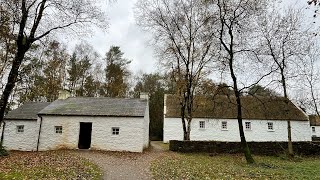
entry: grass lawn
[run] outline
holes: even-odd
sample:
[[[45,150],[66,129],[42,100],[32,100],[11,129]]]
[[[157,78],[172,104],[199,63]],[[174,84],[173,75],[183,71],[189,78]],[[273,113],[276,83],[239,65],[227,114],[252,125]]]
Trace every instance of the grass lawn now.
[[[10,152],[10,156],[0,157],[0,179],[65,179],[101,179],[102,174],[98,167],[85,159],[73,154],[72,151],[67,151],[62,150],[58,151],[32,152],[18,152],[16,151]]]
[[[158,159],[152,163],[151,168],[154,179],[320,179],[320,157],[311,157],[297,158],[293,161],[287,160],[280,157],[255,156],[256,164],[254,165],[247,165],[242,155],[218,155],[210,157],[208,154],[173,154]]]

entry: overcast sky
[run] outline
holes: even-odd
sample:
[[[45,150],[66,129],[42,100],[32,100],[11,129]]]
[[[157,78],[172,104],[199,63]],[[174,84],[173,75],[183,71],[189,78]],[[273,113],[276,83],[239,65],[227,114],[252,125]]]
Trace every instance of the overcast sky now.
[[[106,4],[106,9],[110,25],[107,33],[103,33],[101,30],[97,29],[91,37],[86,38],[89,44],[93,45],[96,51],[103,57],[108,50],[111,45],[121,46],[120,47],[123,52],[125,57],[132,60],[132,62],[129,69],[135,73],[140,71],[149,73],[154,72],[157,68],[157,60],[154,56],[152,47],[148,45],[151,37],[148,33],[142,31],[140,27],[136,25],[134,17],[134,12],[133,8],[137,0],[118,0],[115,2],[110,4]],[[283,0],[282,3],[286,5],[293,5],[298,4],[297,7],[306,7],[306,0]],[[311,11],[310,9],[305,11],[310,13],[310,16],[306,18],[311,21],[313,20]]]

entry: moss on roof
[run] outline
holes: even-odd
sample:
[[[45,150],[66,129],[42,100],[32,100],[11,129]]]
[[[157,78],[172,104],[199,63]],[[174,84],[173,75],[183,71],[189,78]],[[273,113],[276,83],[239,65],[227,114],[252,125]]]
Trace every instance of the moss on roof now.
[[[309,119],[302,110],[297,107],[290,101],[286,103],[284,98],[280,97],[263,97],[243,96],[241,99],[242,105],[242,109],[243,119],[276,120],[299,120],[306,121]],[[228,96],[218,95],[213,97],[209,97],[197,96],[194,100],[194,107],[193,118],[207,118],[230,119],[237,119],[237,113],[236,98],[233,96]],[[167,95],[166,102],[165,101],[166,107],[166,117],[180,117],[179,97],[172,95]]]

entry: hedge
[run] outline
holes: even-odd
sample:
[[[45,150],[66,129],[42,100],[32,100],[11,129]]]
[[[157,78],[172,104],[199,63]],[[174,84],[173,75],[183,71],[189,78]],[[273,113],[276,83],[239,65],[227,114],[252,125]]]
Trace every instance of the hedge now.
[[[172,151],[186,153],[200,152],[209,153],[230,153],[228,154],[241,153],[242,151],[240,142],[231,142],[209,141],[183,141],[171,140],[169,143],[169,149]],[[252,153],[258,155],[277,155],[282,154],[286,152],[288,146],[288,142],[248,142],[248,145]],[[295,154],[304,155],[320,155],[320,142],[293,142],[293,146]]]

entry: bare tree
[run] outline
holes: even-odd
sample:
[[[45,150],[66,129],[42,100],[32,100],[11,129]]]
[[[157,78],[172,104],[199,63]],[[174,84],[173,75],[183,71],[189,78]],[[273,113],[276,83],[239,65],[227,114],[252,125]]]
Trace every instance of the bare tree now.
[[[7,9],[9,15],[10,21],[17,30],[13,32],[16,38],[15,54],[12,63],[10,73],[9,71],[8,79],[0,99],[0,123],[2,122],[4,114],[8,101],[10,95],[15,86],[19,71],[20,66],[24,59],[25,55],[30,49],[31,45],[52,33],[64,29],[68,29],[74,32],[82,32],[89,30],[90,24],[94,24],[102,28],[106,28],[106,23],[103,12],[99,9],[99,1],[91,0],[90,1],[84,0],[72,0],[68,1],[52,0],[13,0],[11,1],[1,1],[1,9]]]
[[[191,124],[194,109],[193,109],[195,89],[198,85],[200,79],[205,76],[206,68],[209,62],[213,60],[215,49],[213,29],[216,21],[210,14],[210,5],[208,1],[185,0],[140,0],[137,4],[136,12],[138,24],[140,25],[152,34],[154,38],[157,50],[161,55],[160,62],[168,68],[172,69],[172,79],[175,83],[176,93],[179,98],[180,104],[180,111],[183,130],[183,134],[184,140],[190,140]]]
[[[306,45],[307,39],[305,38],[307,33],[302,30],[302,22],[301,17],[303,16],[300,10],[289,9],[284,12],[280,12],[275,9],[271,10],[267,15],[261,18],[260,28],[261,38],[260,42],[263,48],[261,52],[266,60],[276,69],[275,75],[283,90],[283,96],[285,99],[285,103],[289,104],[288,87],[288,80],[293,77],[298,75],[297,72],[299,69],[296,65],[301,55],[305,55],[307,53],[308,45]],[[293,157],[294,155],[292,144],[291,125],[290,120],[287,121],[288,137],[288,152],[290,157]]]
[[[318,63],[317,63],[320,56],[320,54],[319,50],[314,41],[314,37],[307,42],[310,44],[310,48],[308,48],[307,53],[308,54],[300,56],[300,61],[297,63],[301,72],[300,79],[298,82],[299,87],[298,90],[300,93],[297,95],[300,102],[302,106],[306,107],[307,110],[313,114],[320,116],[319,101],[319,86],[320,74],[319,67]],[[303,97],[302,97],[298,95],[302,92],[309,92],[306,94],[302,93]]]
[[[218,30],[219,34],[218,38],[220,43],[220,61],[228,67],[233,84],[232,86],[236,99],[238,124],[242,148],[246,159],[247,163],[251,164],[255,162],[252,156],[246,140],[243,128],[242,114],[241,91],[242,90],[239,86],[239,80],[235,71],[236,67],[236,62],[246,59],[245,55],[248,53],[254,52],[250,44],[250,38],[253,33],[253,24],[257,18],[258,14],[262,13],[266,5],[262,2],[257,2],[253,0],[249,0],[245,1],[239,0],[230,1],[224,0],[213,1],[217,6],[218,12],[219,21],[220,21]]]

